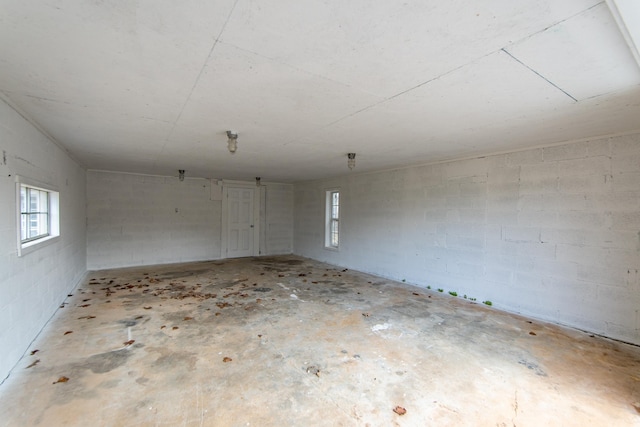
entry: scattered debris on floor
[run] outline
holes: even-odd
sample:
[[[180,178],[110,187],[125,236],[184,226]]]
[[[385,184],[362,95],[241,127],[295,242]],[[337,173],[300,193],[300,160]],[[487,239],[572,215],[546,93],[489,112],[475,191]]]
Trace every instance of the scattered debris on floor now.
[[[40,359],[38,359],[36,360],[26,367],[26,369],[30,368],[37,365],[40,361]]]
[[[313,365],[306,368],[306,372],[318,376],[316,377],[320,377],[320,368],[317,367]]]
[[[388,323],[384,323],[382,324],[377,324],[371,327],[371,329],[374,333],[375,332],[388,329],[392,326]]]
[[[101,273],[75,290],[66,307],[51,320],[49,331],[34,341],[30,359],[27,353],[5,385],[6,394],[0,395],[0,413],[9,425],[83,425],[98,420],[110,425],[181,425],[188,419],[203,425],[397,425],[414,420],[439,420],[441,425],[513,425],[513,390],[527,389],[527,399],[518,399],[518,425],[606,425],[611,418],[620,425],[632,425],[639,418],[640,350],[576,331],[564,329],[494,310],[470,306],[467,300],[364,274],[293,256],[281,256],[205,262],[115,270]],[[566,393],[576,385],[575,377],[589,381],[589,393]],[[56,378],[70,386],[47,387]],[[480,403],[477,398],[479,389],[488,390]],[[251,402],[251,412],[237,402]],[[72,337],[61,337],[60,331],[74,332]],[[335,411],[337,401],[342,411]]]
[[[65,383],[69,381],[69,378],[65,376],[62,376],[58,378],[59,379],[52,384],[62,383]]]
[[[392,411],[399,415],[405,415],[407,411],[406,410],[405,408],[400,406],[396,406]]]

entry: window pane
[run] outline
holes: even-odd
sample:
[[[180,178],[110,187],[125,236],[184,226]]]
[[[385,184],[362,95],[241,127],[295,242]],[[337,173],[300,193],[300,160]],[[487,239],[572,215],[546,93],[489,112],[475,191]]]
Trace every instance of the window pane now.
[[[39,197],[39,212],[46,213],[48,212],[48,204],[49,206],[48,199],[48,192],[44,191],[38,191]]]
[[[25,187],[21,187],[20,191],[21,195],[21,199],[20,204],[21,208],[21,212],[26,212],[27,206],[27,190]]]
[[[31,212],[37,212],[39,207],[39,204],[38,191],[33,189],[29,189],[28,191],[29,201],[28,211]]]
[[[38,234],[36,235],[42,236],[47,235],[49,234],[48,219],[48,214],[46,213],[42,213],[38,214]]]
[[[24,214],[22,214],[21,217],[21,240],[25,240],[27,237],[27,231],[28,215]]]
[[[27,238],[32,238],[38,235],[38,214],[28,214],[27,217],[28,217]]]
[[[330,238],[331,236],[330,242],[331,246],[337,247],[339,242],[339,235],[338,231],[339,229],[339,225],[338,221],[333,220],[331,223]]]

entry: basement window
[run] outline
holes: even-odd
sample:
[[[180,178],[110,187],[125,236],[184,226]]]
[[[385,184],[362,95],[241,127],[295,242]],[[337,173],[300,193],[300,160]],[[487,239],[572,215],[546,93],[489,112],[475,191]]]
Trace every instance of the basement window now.
[[[339,247],[339,234],[340,226],[339,228],[340,208],[340,191],[335,189],[326,191],[326,215],[325,238],[325,247],[329,249],[333,249],[337,250]]]
[[[59,193],[52,188],[26,179],[18,176],[17,187],[18,256],[22,256],[42,246],[46,243],[52,243],[59,235]]]

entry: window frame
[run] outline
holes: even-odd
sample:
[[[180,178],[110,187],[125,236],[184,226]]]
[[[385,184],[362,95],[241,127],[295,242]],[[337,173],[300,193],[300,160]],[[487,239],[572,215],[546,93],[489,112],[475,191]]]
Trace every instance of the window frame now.
[[[340,200],[340,188],[334,188],[325,190],[325,236],[324,247],[325,249],[338,251],[340,248],[340,239],[341,229],[340,220],[341,216],[340,209],[341,211]],[[334,206],[333,200],[336,193],[337,195],[337,204]],[[334,245],[333,242],[334,236],[338,242]]]
[[[59,218],[59,193],[55,187],[41,182],[20,176],[16,176],[16,213],[17,255],[21,257],[38,249],[48,245],[57,241],[60,235]],[[46,213],[39,208],[37,212],[31,212],[29,206],[23,212],[22,199],[22,189],[24,188],[46,193]],[[23,221],[23,215],[37,214],[46,214],[47,228],[47,232],[23,239],[23,226],[29,227],[30,220]]]

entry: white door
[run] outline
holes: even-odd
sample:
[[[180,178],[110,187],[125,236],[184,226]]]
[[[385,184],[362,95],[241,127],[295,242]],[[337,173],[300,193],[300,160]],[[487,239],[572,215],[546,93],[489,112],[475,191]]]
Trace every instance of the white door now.
[[[255,188],[232,187],[228,187],[227,192],[227,257],[231,258],[252,256],[254,253],[254,197]]]

